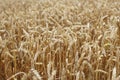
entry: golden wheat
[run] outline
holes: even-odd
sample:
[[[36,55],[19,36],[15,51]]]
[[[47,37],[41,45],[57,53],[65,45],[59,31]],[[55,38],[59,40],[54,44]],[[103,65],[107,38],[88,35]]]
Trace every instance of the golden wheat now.
[[[120,23],[120,0],[11,0],[0,0],[0,80],[120,80]]]

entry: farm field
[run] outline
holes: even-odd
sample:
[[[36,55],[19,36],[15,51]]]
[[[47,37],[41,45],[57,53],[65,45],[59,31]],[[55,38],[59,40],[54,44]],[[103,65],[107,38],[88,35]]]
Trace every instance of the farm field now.
[[[0,0],[0,80],[120,80],[120,0]]]

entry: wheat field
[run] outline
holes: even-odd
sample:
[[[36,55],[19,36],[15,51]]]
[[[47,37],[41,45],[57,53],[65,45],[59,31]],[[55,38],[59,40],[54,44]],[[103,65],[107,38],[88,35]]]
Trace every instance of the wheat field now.
[[[0,80],[120,80],[120,0],[0,0]]]

